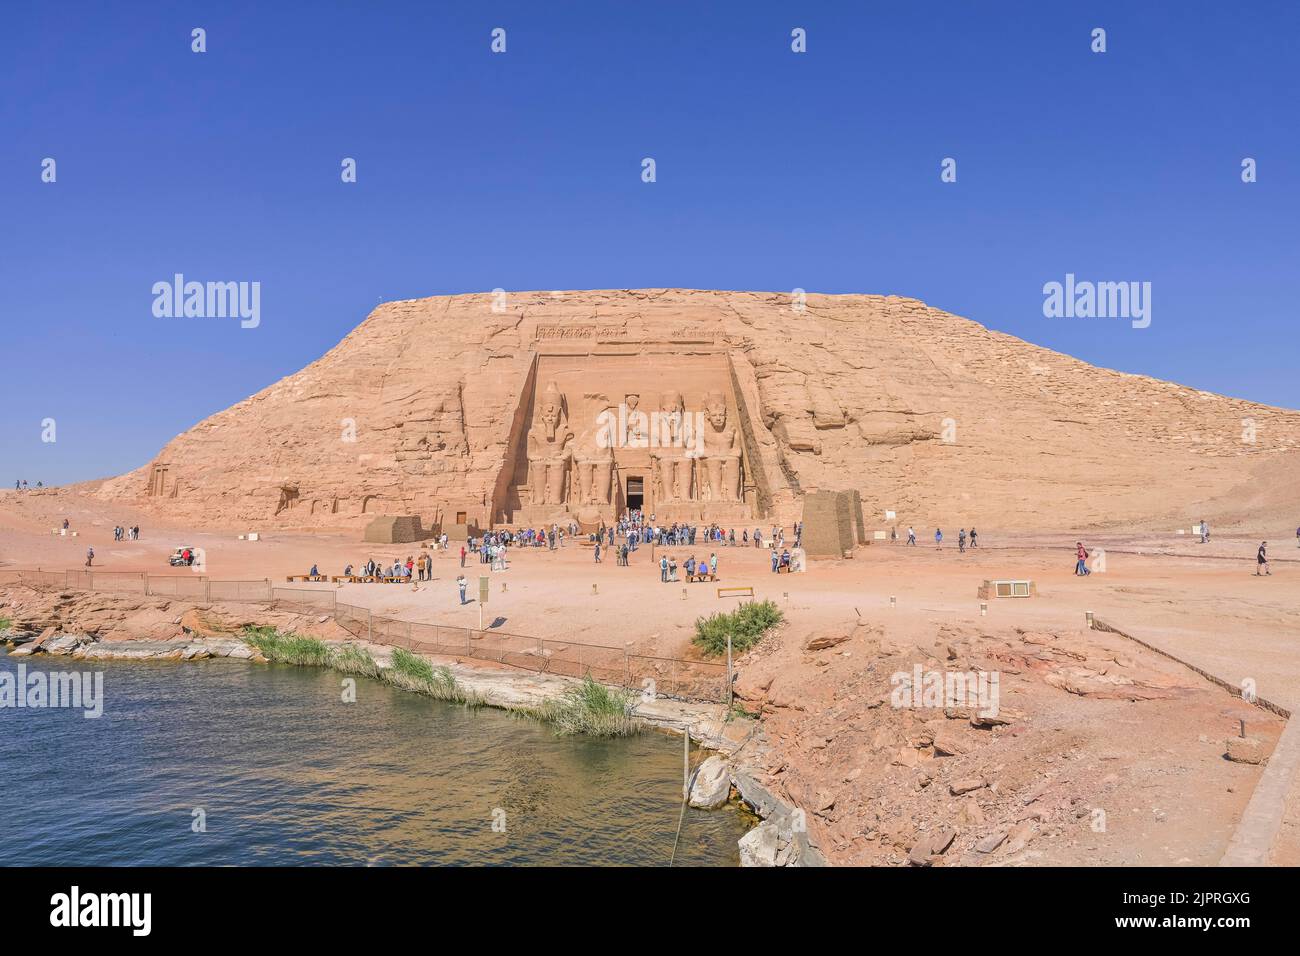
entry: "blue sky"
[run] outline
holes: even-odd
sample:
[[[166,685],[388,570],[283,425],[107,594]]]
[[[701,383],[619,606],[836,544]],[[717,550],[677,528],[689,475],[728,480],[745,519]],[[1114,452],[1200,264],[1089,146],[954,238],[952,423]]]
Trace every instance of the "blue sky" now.
[[[320,357],[382,300],[493,289],[680,287],[903,294],[1094,363],[1286,407],[1300,407],[1300,361],[1295,310],[1300,214],[1300,74],[1290,47],[1300,30],[1300,4],[1276,2],[534,3],[8,3],[0,13],[0,311],[5,359],[0,383],[0,480],[56,483],[115,474],[144,464],[173,435]],[[179,272],[192,279],[261,282],[261,326],[242,330],[236,320],[154,318],[151,286]],[[1138,331],[1125,320],[1044,318],[1042,286],[1069,273],[1088,280],[1152,282],[1152,326]],[[342,157],[358,160],[358,183],[340,182]],[[507,29],[507,53],[490,53],[492,28]],[[1256,158],[1259,182],[1241,183],[1242,158]],[[939,181],[942,158],[957,159],[957,183]],[[207,29],[207,53],[190,52],[192,28]],[[1090,52],[1092,28],[1107,29],[1107,53]],[[790,51],[792,28],[806,28],[808,53]],[[57,160],[57,183],[40,182],[43,158]],[[657,183],[641,182],[641,159],[656,159]],[[57,442],[40,441],[44,418],[56,419]]]

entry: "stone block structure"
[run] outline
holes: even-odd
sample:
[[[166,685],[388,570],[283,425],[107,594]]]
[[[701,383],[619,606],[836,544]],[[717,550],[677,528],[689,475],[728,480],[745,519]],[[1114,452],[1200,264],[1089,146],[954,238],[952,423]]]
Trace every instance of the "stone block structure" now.
[[[364,533],[363,540],[367,542],[389,544],[418,542],[429,536],[423,529],[421,519],[417,516],[381,516],[367,523]]]
[[[851,551],[859,542],[857,530],[863,526],[860,497],[856,491],[817,491],[806,494],[803,504],[803,526],[802,545],[809,556],[838,558]]]

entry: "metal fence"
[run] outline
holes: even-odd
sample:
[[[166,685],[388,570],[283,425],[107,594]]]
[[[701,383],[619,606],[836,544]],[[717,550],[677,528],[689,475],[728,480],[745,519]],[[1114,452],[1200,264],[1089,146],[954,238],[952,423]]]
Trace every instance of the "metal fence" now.
[[[0,584],[18,583],[96,591],[110,591],[221,602],[246,601],[288,606],[291,610],[326,613],[356,638],[421,653],[484,660],[541,673],[572,677],[590,677],[603,683],[684,700],[725,702],[727,698],[727,671],[726,664],[635,654],[622,647],[533,637],[503,632],[409,621],[374,614],[370,609],[338,601],[338,590],[274,587],[269,579],[245,581],[214,580],[202,575],[156,575],[144,573],[83,570],[49,571],[37,570],[0,570]]]

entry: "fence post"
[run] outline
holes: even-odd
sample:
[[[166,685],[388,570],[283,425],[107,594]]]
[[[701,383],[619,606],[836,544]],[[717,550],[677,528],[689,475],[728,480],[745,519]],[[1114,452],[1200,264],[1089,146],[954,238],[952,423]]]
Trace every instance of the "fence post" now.
[[[472,657],[470,629],[468,627],[465,629],[466,643],[466,655]]]
[[[150,575],[144,572],[143,576],[144,580],[144,590],[146,596],[151,596],[152,594],[150,583]]]
[[[332,612],[337,618],[338,606],[337,595],[337,591],[332,591],[334,592],[330,592],[332,596]]]
[[[727,667],[726,671],[727,689],[725,701],[729,709],[732,704],[733,663],[732,652],[732,635],[728,631],[727,638]]]
[[[270,578],[265,578],[264,581],[266,587],[267,601],[273,600],[273,590]]]
[[[373,642],[373,611],[368,608],[367,611],[367,639],[369,642]]]
[[[204,575],[204,595],[205,603],[211,604],[210,585],[210,578]]]

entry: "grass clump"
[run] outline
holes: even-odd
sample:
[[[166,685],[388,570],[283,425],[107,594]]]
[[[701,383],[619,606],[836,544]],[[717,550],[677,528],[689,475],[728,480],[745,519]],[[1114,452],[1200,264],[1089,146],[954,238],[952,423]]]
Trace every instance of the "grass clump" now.
[[[0,615],[0,634],[10,630],[12,626],[12,619],[8,617]]]
[[[281,632],[272,627],[250,627],[244,628],[244,640],[270,661],[305,666],[330,666],[334,655],[324,641],[290,632]]]
[[[473,706],[478,706],[483,702],[476,694],[461,687],[449,668],[442,666],[435,667],[427,660],[402,648],[394,648],[391,668],[381,673],[381,679],[388,683],[441,700]]]
[[[757,644],[768,630],[781,622],[785,615],[771,599],[760,602],[747,602],[731,612],[719,612],[707,617],[696,618],[696,633],[692,641],[708,656],[717,656],[725,654],[727,647],[727,638],[730,634],[733,654],[743,653]]]
[[[628,736],[640,732],[641,726],[631,715],[637,695],[632,692],[606,686],[587,675],[581,683],[570,688],[558,697],[549,699],[530,714],[551,725],[557,735],[565,736],[580,734],[598,737],[613,737]]]
[[[321,640],[289,632],[281,632],[270,626],[246,626],[243,631],[243,639],[270,661],[295,665],[327,667],[343,673],[366,676],[396,687],[445,701],[474,706],[482,704],[481,698],[460,686],[448,667],[435,667],[422,657],[400,648],[394,648],[391,667],[381,668],[366,649],[350,645],[335,648]]]

